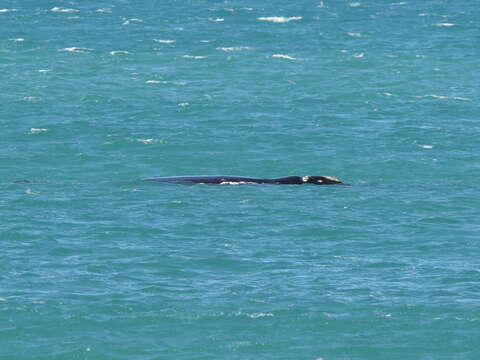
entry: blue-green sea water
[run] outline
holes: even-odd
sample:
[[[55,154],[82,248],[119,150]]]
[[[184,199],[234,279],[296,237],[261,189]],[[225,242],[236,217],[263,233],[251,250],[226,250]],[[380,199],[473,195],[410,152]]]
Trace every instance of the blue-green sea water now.
[[[98,1],[0,0],[0,359],[117,359],[140,360],[173,359],[480,359],[480,308],[480,89],[480,2],[469,0],[305,0],[297,1],[183,0],[104,0]],[[327,175],[338,177],[353,186],[196,185],[190,186],[145,182],[151,176],[218,174],[264,177]]]

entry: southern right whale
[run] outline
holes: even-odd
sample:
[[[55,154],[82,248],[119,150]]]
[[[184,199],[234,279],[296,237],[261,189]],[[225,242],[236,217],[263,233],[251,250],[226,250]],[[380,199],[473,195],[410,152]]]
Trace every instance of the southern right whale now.
[[[276,178],[260,178],[239,176],[223,175],[196,175],[194,176],[179,176],[150,178],[145,180],[147,181],[169,183],[192,184],[274,184],[278,185],[283,184],[295,184],[299,185],[304,184],[327,185],[345,185],[342,181],[334,177],[328,176],[291,176]]]

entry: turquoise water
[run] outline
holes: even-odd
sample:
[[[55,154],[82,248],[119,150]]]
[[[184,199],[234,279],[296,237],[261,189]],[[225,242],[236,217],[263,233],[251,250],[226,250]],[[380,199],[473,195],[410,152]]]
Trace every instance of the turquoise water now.
[[[0,255],[0,359],[323,359],[479,359],[480,312],[479,187],[480,87],[479,9],[477,1],[275,1],[85,1],[3,0],[0,4]],[[240,186],[174,185],[145,182],[146,177],[193,174],[225,174],[264,177],[295,175],[333,175],[354,186],[347,187],[246,185]]]

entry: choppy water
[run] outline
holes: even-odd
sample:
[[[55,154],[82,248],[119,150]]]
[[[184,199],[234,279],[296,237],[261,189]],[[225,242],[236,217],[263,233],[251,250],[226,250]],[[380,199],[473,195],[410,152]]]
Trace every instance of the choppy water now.
[[[477,1],[272,1],[61,1],[3,0],[0,4],[0,359],[478,359],[480,268],[479,260],[480,112],[479,9]],[[350,187],[168,185],[141,181],[150,176],[225,174],[265,177],[293,175],[333,175],[354,185]]]

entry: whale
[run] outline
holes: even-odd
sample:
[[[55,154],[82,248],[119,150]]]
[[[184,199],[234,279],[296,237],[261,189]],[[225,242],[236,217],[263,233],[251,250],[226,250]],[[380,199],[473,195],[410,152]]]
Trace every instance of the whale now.
[[[290,176],[275,178],[261,178],[240,176],[224,175],[193,175],[191,176],[176,176],[151,178],[145,179],[147,181],[164,183],[187,184],[203,184],[224,185],[247,184],[263,184],[286,185],[301,185],[305,184],[324,185],[347,185],[337,178],[330,176]]]

